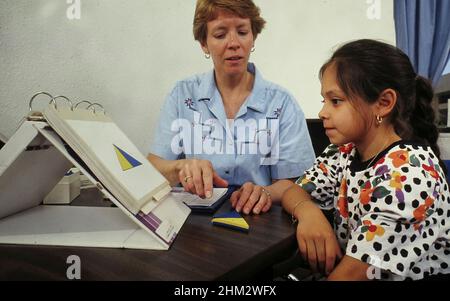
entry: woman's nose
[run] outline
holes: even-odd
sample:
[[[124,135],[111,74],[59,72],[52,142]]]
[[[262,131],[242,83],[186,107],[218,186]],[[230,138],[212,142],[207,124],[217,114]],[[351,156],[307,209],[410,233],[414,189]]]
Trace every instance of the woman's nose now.
[[[228,46],[231,48],[238,48],[240,46],[237,38],[236,34],[230,33],[228,42]]]

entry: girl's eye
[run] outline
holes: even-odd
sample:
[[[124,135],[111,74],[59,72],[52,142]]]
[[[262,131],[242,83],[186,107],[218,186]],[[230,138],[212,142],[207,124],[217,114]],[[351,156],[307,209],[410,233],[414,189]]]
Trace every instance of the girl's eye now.
[[[334,98],[330,101],[334,104],[332,105],[338,105],[342,100],[341,99]]]
[[[249,34],[248,33],[247,31],[241,31],[240,30],[239,35],[243,35],[242,36]]]
[[[330,100],[329,100],[333,105],[337,105],[341,102],[343,101],[340,99],[334,98]],[[322,98],[321,103],[326,103],[327,100],[323,99]]]

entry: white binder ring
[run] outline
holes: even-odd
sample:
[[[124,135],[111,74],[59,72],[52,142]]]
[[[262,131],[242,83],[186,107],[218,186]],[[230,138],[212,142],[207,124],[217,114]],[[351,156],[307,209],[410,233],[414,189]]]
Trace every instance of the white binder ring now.
[[[85,101],[81,101],[75,104],[74,109],[75,109],[81,104],[85,104],[92,105],[92,102],[87,100],[83,100]]]
[[[56,100],[59,98],[62,98],[66,100],[70,105],[71,110],[73,111],[73,104],[71,100],[65,96],[61,95],[58,96],[54,97],[53,97],[49,103],[50,104],[54,103],[53,104],[56,110],[57,108],[57,104]]]
[[[101,108],[104,114],[106,114],[106,112],[104,108],[101,104],[97,103],[93,103],[89,105],[86,109],[88,110],[92,108],[93,108],[94,115],[96,112],[95,108],[96,106]]]
[[[29,103],[29,111],[32,112],[33,112],[32,104],[35,98],[39,96],[40,95],[45,95],[52,99],[53,101],[54,97],[52,95],[46,92],[40,92],[35,94],[34,94],[30,100]]]

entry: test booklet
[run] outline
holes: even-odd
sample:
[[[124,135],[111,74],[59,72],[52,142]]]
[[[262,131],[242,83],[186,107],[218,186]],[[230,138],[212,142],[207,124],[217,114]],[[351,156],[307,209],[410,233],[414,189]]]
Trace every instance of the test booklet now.
[[[182,202],[191,208],[192,212],[196,212],[213,213],[230,197],[233,190],[232,188],[213,188],[212,197],[210,198],[202,198],[197,195],[185,191],[183,187],[173,187],[171,192],[171,196],[180,202]]]
[[[213,205],[223,197],[227,192],[229,188],[214,188],[211,198],[202,198],[197,195],[186,192],[183,187],[173,187],[171,192],[173,193],[172,196],[176,199],[184,203],[189,206],[199,206],[208,207]]]

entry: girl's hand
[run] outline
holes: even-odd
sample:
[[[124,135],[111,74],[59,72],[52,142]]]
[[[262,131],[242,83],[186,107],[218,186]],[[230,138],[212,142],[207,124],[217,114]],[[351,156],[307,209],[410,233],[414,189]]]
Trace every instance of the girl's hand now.
[[[308,210],[308,214],[301,219],[297,227],[297,239],[300,251],[301,254],[304,260],[308,262],[313,272],[320,272],[326,275],[329,275],[340,260],[343,255],[333,230],[328,221],[320,209],[315,206],[312,202],[309,201],[301,206],[303,206],[302,210]]]
[[[230,199],[232,207],[236,209],[237,212],[243,211],[244,214],[249,214],[253,211],[253,214],[258,214],[267,212],[270,208],[272,204],[272,200],[269,193],[265,191],[263,186],[256,185],[250,182],[246,182],[238,191],[234,191]]]
[[[211,162],[207,160],[187,159],[182,161],[182,166],[178,174],[178,178],[180,182],[186,191],[199,196],[203,198],[205,197],[209,198],[212,196],[213,186],[214,184],[218,187],[228,187],[228,182],[222,178],[214,171],[213,166]]]

